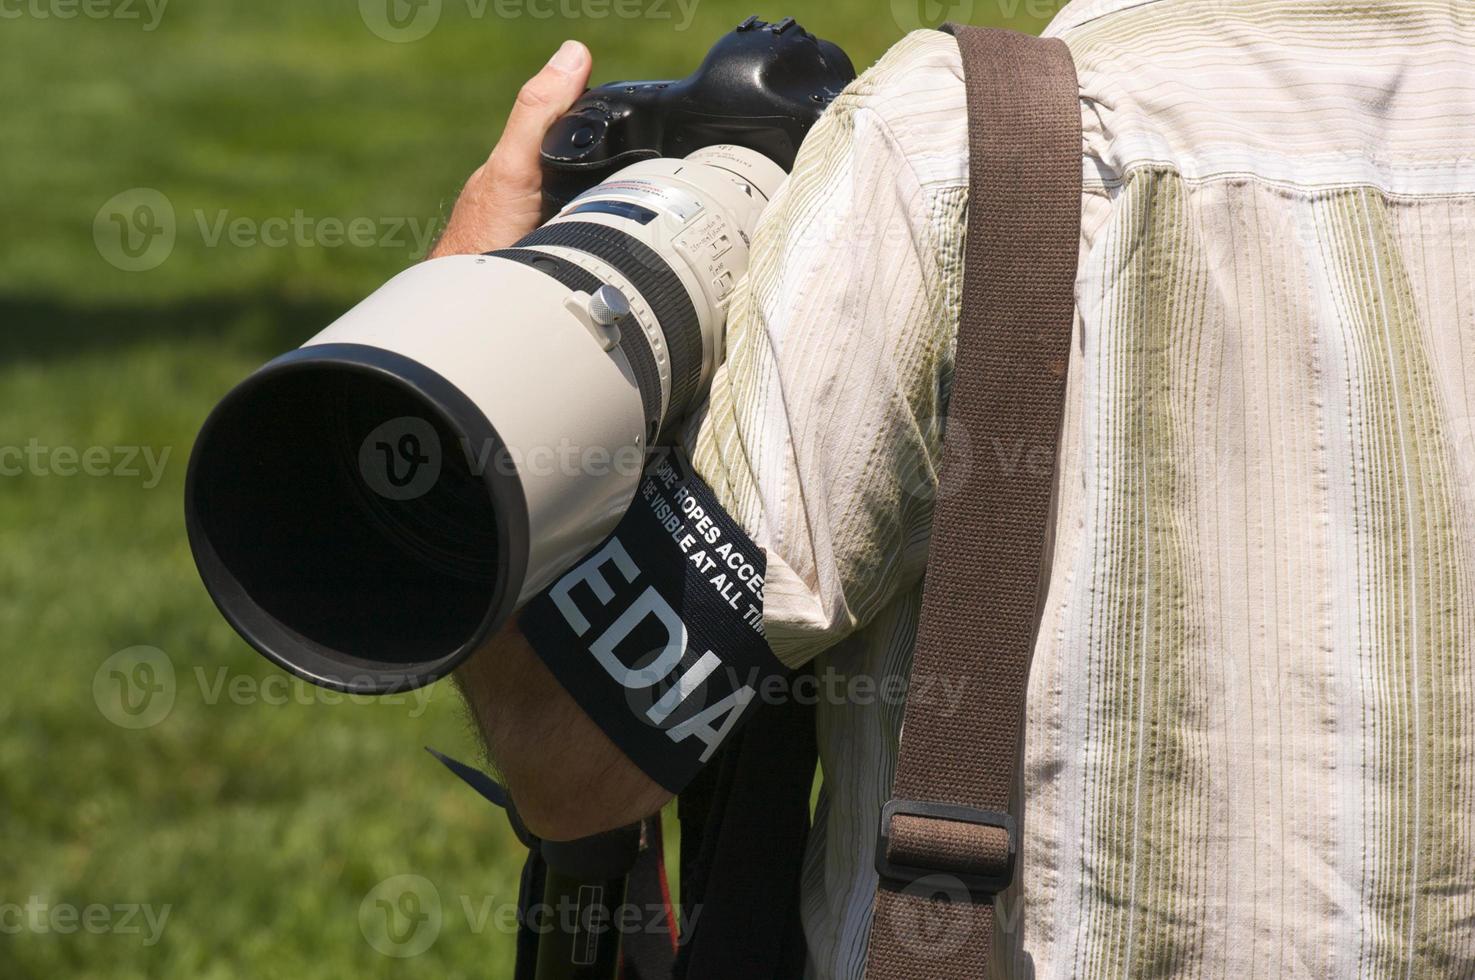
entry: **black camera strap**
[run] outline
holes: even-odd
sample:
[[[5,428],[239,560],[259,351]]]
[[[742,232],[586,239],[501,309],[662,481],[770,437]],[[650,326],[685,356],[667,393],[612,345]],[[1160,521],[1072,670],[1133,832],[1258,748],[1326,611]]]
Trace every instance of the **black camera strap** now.
[[[762,706],[746,727],[724,746],[715,761],[681,793],[678,809],[681,828],[680,911],[672,907],[659,814],[641,822],[639,850],[627,874],[622,905],[661,914],[645,917],[641,928],[618,935],[619,980],[745,980],[802,976],[806,953],[799,915],[801,876],[810,821],[809,804],[816,763],[813,706],[793,702]],[[547,890],[550,868],[542,842],[522,825],[507,790],[484,772],[430,749],[431,754],[491,803],[505,810],[515,834],[528,850],[519,884],[516,964],[511,980],[536,980],[539,968],[550,971],[538,909],[553,901]],[[598,976],[570,966],[565,975],[547,971],[541,975]]]
[[[511,980],[557,977],[580,980],[668,980],[672,977],[677,951],[678,920],[667,883],[661,820],[658,814],[633,826],[581,841],[565,843],[543,842],[523,825],[508,791],[490,775],[428,747],[431,754],[490,803],[504,810],[516,837],[529,850],[519,880],[515,968]],[[593,905],[570,918],[555,908],[561,896],[551,893],[561,887]],[[633,930],[622,927],[618,920],[628,908],[638,912],[639,926]],[[573,935],[555,935],[559,930],[570,931]],[[555,956],[559,950],[573,955]]]
[[[679,797],[682,845],[681,890],[683,929],[674,977],[678,980],[743,980],[802,977],[806,952],[800,920],[800,895],[804,857],[810,824],[810,802],[817,761],[814,706],[794,700],[760,706],[745,728],[725,745],[714,765],[702,773]]]
[[[664,788],[678,794],[766,702],[783,697],[790,672],[772,653],[763,634],[763,588],[767,554],[728,513],[679,449],[653,453],[629,510],[604,542],[524,607],[518,625],[539,658],[578,705],[634,764]]]

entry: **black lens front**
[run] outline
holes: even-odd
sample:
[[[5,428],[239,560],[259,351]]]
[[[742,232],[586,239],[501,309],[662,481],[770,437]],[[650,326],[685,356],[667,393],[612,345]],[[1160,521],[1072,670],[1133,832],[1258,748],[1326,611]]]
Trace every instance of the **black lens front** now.
[[[192,458],[188,505],[191,540],[207,585],[231,623],[261,651],[304,677],[339,688],[380,691],[425,683],[465,656],[505,609],[503,529],[486,471],[500,464],[492,438],[461,425],[421,388],[392,373],[308,356],[298,362],[260,372],[230,395],[208,422]]]

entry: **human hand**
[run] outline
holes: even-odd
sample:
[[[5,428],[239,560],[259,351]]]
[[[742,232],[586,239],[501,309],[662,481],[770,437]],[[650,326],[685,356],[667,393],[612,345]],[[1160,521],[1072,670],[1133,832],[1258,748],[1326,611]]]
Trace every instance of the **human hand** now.
[[[628,824],[659,810],[672,796],[631,763],[570,697],[535,654],[513,622],[492,637],[454,672],[457,683],[488,747],[490,757],[517,802],[519,814],[532,831],[547,839],[574,839]],[[431,257],[481,253],[510,246],[540,225],[542,204],[541,145],[548,128],[585,92],[593,61],[585,45],[568,40],[541,71],[522,87],[501,137],[486,162],[472,174],[455,205],[449,222]]]
[[[430,258],[460,254],[479,254],[511,245],[535,229],[540,224],[542,179],[539,152],[547,129],[585,92],[592,68],[592,55],[581,42],[566,40],[543,69],[522,87],[501,136],[485,163],[470,176],[457,201],[445,231],[430,254]]]
[[[544,665],[514,622],[503,628],[457,668],[454,676],[472,717],[484,739],[490,759],[515,802],[520,818],[533,833],[550,840],[575,840],[626,825],[658,812],[673,796],[645,775],[584,712]]]

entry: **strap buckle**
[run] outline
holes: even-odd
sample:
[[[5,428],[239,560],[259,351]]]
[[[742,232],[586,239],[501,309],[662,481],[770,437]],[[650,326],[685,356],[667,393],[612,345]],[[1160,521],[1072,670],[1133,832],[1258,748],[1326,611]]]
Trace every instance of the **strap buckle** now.
[[[1011,885],[1014,879],[1019,848],[1017,823],[1012,814],[958,805],[893,799],[883,806],[879,826],[874,864],[883,884],[892,889],[901,889],[933,876],[945,877],[960,882],[974,904],[989,903]],[[948,853],[921,853],[927,842],[914,839],[901,840],[892,825],[896,817],[911,817],[953,825],[964,832],[956,835],[950,844],[966,844],[971,836],[979,844],[978,836],[968,832],[966,828],[995,829],[1005,834],[1005,850],[1002,863],[990,854],[959,852],[957,847],[948,847]]]

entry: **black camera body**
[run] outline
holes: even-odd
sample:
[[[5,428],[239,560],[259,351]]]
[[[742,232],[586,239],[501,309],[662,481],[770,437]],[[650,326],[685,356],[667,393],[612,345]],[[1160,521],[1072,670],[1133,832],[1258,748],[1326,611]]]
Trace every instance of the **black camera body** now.
[[[549,131],[542,147],[545,213],[550,216],[581,193],[611,177],[615,172],[640,160],[663,157],[682,158],[699,149],[716,144],[732,144],[760,152],[788,171],[805,135],[836,96],[856,76],[851,61],[841,48],[806,31],[791,17],[769,24],[752,15],[716,42],[694,74],[680,81],[614,82],[591,89]]]

